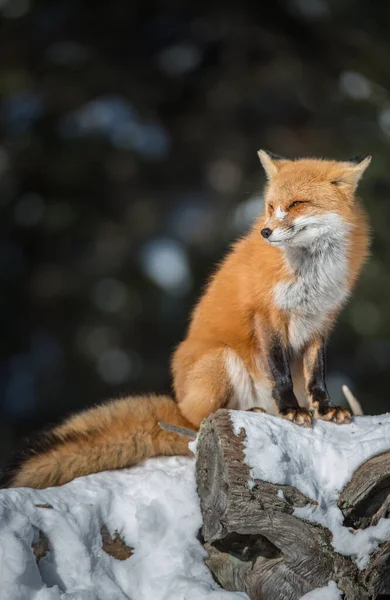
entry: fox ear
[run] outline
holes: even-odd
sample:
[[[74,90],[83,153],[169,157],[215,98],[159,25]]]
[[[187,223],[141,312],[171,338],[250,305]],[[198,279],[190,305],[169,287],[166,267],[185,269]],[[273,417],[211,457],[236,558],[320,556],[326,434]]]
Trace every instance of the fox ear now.
[[[369,165],[372,159],[371,155],[363,155],[348,160],[343,163],[343,169],[340,175],[333,183],[340,186],[348,186],[355,190],[363,174]]]
[[[280,168],[280,161],[286,160],[284,158],[276,154],[261,149],[258,151],[258,155],[267,177],[269,181],[277,174]]]

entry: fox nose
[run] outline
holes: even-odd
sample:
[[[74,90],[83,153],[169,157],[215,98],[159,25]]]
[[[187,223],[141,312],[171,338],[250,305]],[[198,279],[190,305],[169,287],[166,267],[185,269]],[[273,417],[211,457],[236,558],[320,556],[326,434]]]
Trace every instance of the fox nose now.
[[[268,228],[263,228],[261,231],[261,235],[266,239],[267,239],[271,236],[272,232],[272,230],[271,229],[267,227]]]

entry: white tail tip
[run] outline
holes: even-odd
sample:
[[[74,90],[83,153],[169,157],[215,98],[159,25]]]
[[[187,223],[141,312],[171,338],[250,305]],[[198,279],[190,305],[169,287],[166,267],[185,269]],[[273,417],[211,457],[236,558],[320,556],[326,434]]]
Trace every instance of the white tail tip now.
[[[351,411],[354,416],[361,416],[364,414],[361,406],[359,402],[355,396],[353,395],[351,391],[347,385],[343,385],[342,390],[347,401],[350,407]]]

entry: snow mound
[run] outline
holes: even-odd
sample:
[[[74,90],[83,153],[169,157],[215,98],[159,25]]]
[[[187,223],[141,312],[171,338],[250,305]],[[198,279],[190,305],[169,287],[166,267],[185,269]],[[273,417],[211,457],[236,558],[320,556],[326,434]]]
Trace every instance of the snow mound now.
[[[101,473],[78,479],[62,487],[43,490],[13,489],[0,491],[0,600],[209,600],[249,600],[245,594],[224,591],[216,584],[204,562],[206,552],[196,537],[202,524],[195,479],[195,460],[185,457],[154,458],[132,469]],[[318,502],[318,506],[310,506],[294,510],[297,516],[326,525],[333,534],[333,545],[338,552],[354,557],[360,567],[364,567],[370,554],[380,542],[390,537],[390,520],[382,519],[377,526],[353,534],[342,525],[343,517],[337,506],[338,495],[357,467],[370,457],[390,447],[390,416],[356,418],[350,425],[339,426],[317,421],[312,429],[303,429],[280,418],[262,414],[231,411],[235,432],[244,427],[246,431],[246,460],[251,469],[251,486],[255,479],[296,486],[302,493]],[[114,537],[116,531],[132,553],[126,560],[117,560],[103,549],[102,528]],[[310,600],[337,600],[341,595],[333,581],[327,587],[312,591],[303,598]],[[37,565],[32,547],[42,535],[49,542]]]
[[[363,530],[353,530],[343,526],[344,517],[336,504],[340,493],[358,467],[368,459],[381,452],[390,449],[390,414],[372,417],[356,417],[349,425],[338,425],[318,420],[314,422],[313,428],[301,428],[288,421],[270,415],[238,411],[231,411],[234,430],[237,435],[242,427],[246,430],[245,451],[245,460],[250,467],[252,480],[248,482],[249,487],[254,485],[254,479],[264,480],[276,484],[294,486],[309,498],[315,500],[318,504],[295,509],[294,515],[327,527],[333,534],[332,544],[336,551],[355,560],[358,567],[362,569],[367,565],[371,553],[377,548],[378,544],[390,538],[390,519],[380,519],[377,525]]]
[[[0,600],[204,600],[248,600],[245,594],[227,592],[218,587],[204,563],[206,553],[196,536],[202,523],[195,481],[195,460],[183,457],[152,459],[137,467],[125,470],[101,473],[78,479],[62,487],[43,490],[13,489],[0,491]],[[128,547],[134,548],[134,554],[125,560],[115,559],[103,550],[101,531],[103,524],[112,535],[117,531]],[[49,550],[37,565],[31,546],[37,539],[40,530],[49,539]]]
[[[327,587],[317,588],[306,594],[300,600],[341,600],[342,596],[340,591],[337,587],[336,583],[334,581],[330,581]]]

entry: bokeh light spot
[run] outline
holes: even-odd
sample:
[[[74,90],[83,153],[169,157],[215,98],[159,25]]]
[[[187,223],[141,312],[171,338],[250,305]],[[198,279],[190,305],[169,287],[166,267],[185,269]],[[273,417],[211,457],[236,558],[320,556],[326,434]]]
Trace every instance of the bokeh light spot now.
[[[343,93],[356,100],[362,100],[366,99],[370,97],[372,92],[371,89],[371,85],[368,79],[363,75],[359,73],[352,71],[344,71],[340,77],[340,87]]]
[[[367,301],[355,301],[350,310],[351,318],[351,323],[356,332],[360,335],[366,336],[372,335],[377,332],[381,322],[380,313],[377,307],[373,304]]]
[[[158,57],[158,63],[161,69],[168,75],[172,77],[176,77],[184,75],[185,73],[193,71],[200,63],[201,59],[201,53],[198,47],[189,43],[184,44],[175,45],[163,50]]]
[[[96,306],[103,312],[114,313],[124,308],[126,304],[128,296],[126,286],[122,281],[112,278],[106,278],[99,281],[96,286],[93,295],[93,299]]]
[[[141,251],[140,257],[141,267],[152,281],[165,290],[177,295],[183,295],[188,291],[191,285],[191,276],[187,256],[185,249],[179,242],[165,238],[160,239],[156,239],[144,245]]]
[[[45,210],[45,206],[42,198],[37,194],[27,194],[18,200],[14,210],[15,221],[19,225],[25,227],[33,227],[39,224],[42,220]]]
[[[238,205],[235,211],[233,219],[233,227],[236,233],[243,233],[248,230],[258,216],[263,212],[264,206],[264,200],[262,196],[258,195],[254,195]]]
[[[120,384],[129,380],[132,373],[132,362],[128,354],[123,350],[112,346],[103,352],[97,362],[97,371],[102,380],[110,384]]]
[[[218,192],[223,193],[234,193],[238,188],[241,182],[243,174],[242,173],[242,169],[236,164],[229,160],[223,159],[214,162],[208,167],[207,178],[212,188]]]

